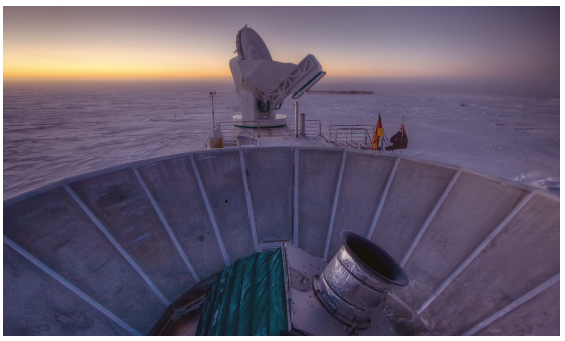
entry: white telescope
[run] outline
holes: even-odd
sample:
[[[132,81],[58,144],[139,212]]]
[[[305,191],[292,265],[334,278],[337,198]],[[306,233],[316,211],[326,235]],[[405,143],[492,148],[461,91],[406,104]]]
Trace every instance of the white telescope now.
[[[267,47],[259,35],[252,29],[246,26],[237,33],[236,39],[237,57],[232,58],[229,63],[236,88],[236,92],[240,98],[242,115],[233,115],[234,125],[250,127],[272,127],[285,126],[287,121],[285,115],[275,114],[274,111],[280,108],[285,98],[290,95],[294,99],[299,98],[319,80],[326,74],[319,63],[313,55],[309,54],[297,64],[277,62],[273,60]]]

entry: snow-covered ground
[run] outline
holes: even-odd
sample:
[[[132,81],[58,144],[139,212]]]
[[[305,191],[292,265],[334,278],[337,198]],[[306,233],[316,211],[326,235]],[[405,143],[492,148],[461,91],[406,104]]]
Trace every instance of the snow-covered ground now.
[[[3,140],[4,199],[67,177],[131,161],[201,149],[211,129],[211,101],[207,92],[217,90],[214,105],[216,121],[230,121],[232,116],[239,112],[239,103],[232,84],[208,82],[178,83],[127,84],[17,85],[4,85]],[[321,119],[325,133],[329,124],[374,124],[380,112],[386,135],[391,136],[398,130],[403,115],[410,146],[402,154],[462,166],[487,174],[520,182],[559,194],[559,93],[523,91],[492,87],[400,83],[346,84],[342,85],[320,82],[315,90],[372,90],[374,95],[306,94],[299,100],[300,110],[309,119]],[[294,117],[293,101],[287,99],[278,113]]]

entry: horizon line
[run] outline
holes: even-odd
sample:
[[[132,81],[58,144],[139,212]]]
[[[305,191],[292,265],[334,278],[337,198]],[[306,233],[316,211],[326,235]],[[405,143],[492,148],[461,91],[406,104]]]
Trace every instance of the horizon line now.
[[[3,83],[16,82],[102,82],[145,81],[192,81],[196,80],[233,81],[232,76],[187,76],[183,77],[3,77]],[[503,78],[468,77],[424,76],[345,76],[337,75],[323,78],[324,83],[335,81],[353,80],[360,81],[399,80],[420,81],[472,81],[497,82],[513,82],[517,81],[544,82],[551,82],[555,80],[547,79]]]

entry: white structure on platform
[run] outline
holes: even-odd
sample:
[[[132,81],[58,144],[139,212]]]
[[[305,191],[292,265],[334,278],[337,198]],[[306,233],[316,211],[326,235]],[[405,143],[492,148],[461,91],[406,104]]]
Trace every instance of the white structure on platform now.
[[[229,64],[236,87],[236,92],[240,98],[242,115],[233,115],[234,125],[252,127],[258,126],[263,127],[273,127],[286,125],[286,115],[274,114],[273,110],[280,108],[285,98],[290,94],[294,100],[300,97],[320,79],[326,74],[319,63],[313,55],[309,54],[297,64],[277,62],[273,60],[267,47],[259,35],[252,29],[246,26],[237,33],[236,44],[238,56],[231,59]]]

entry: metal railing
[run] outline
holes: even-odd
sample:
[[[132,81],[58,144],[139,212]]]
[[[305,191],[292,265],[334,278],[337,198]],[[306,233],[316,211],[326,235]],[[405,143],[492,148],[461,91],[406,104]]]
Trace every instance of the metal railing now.
[[[329,138],[322,133],[322,122],[319,120],[305,120],[305,129],[306,137],[320,136],[327,142],[336,147],[340,147],[362,149],[372,149],[372,138],[376,125],[329,125]],[[253,142],[262,137],[287,137],[292,138],[294,135],[294,122],[290,119],[286,126],[277,128],[261,127],[261,121],[239,121],[235,122],[239,126],[235,126],[233,121],[218,122],[215,127],[221,129],[223,137],[223,147],[233,147],[237,146],[237,138],[240,136],[245,136]],[[209,149],[212,134],[211,132],[201,149]]]
[[[322,133],[322,122],[319,120],[305,120],[305,132],[306,136],[318,136],[323,137],[327,142],[328,140]],[[289,120],[288,125],[289,128],[293,133],[295,128],[294,125],[294,120]]]
[[[305,120],[305,130],[306,136],[319,136],[324,138],[327,140],[323,135],[322,132],[322,124],[320,120]]]
[[[334,144],[337,147],[342,147],[362,149],[372,149],[372,136],[376,126],[374,125],[329,125],[329,142]]]
[[[253,142],[256,138],[267,137],[276,137],[281,136],[288,137],[292,136],[292,131],[288,126],[274,128],[266,127],[261,127],[261,121],[239,121],[235,122],[238,126],[234,126],[234,121],[226,121],[222,122],[218,122],[215,128],[220,128],[223,136],[223,147],[233,147],[237,146],[237,136],[248,136]],[[204,150],[209,148],[210,144],[210,139],[212,136],[212,131],[209,135],[202,148]]]

